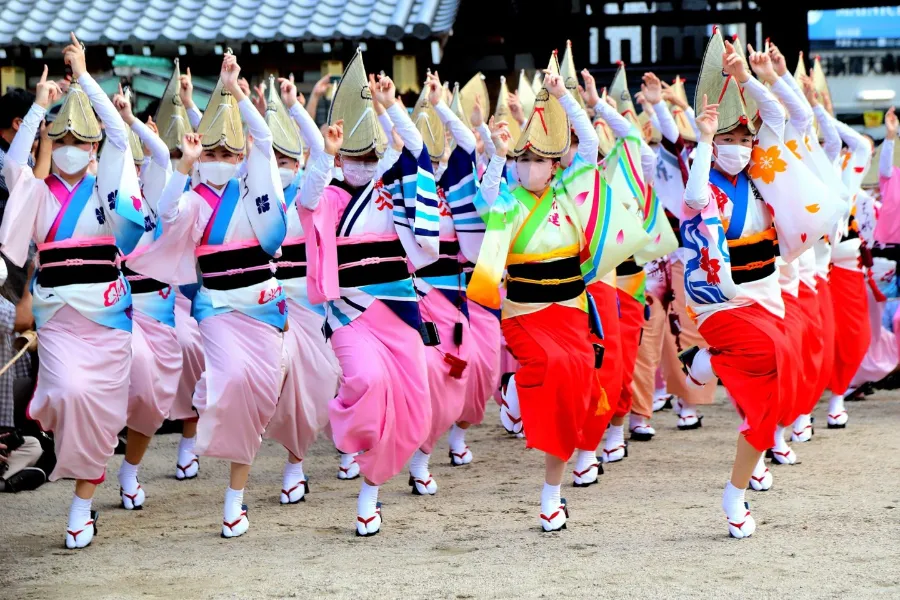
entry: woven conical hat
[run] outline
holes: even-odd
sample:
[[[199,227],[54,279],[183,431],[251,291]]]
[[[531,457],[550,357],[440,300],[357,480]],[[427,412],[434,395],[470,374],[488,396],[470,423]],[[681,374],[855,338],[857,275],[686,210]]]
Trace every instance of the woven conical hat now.
[[[750,129],[751,133],[755,133],[755,128],[748,114],[738,83],[733,77],[724,75],[722,57],[725,50],[723,38],[718,30],[714,30],[713,36],[709,40],[702,62],[699,81],[696,89],[694,103],[695,111],[698,116],[702,113],[702,100],[705,93],[710,104],[718,103],[719,127],[717,133],[725,133],[740,125],[745,125]]]
[[[245,150],[245,141],[242,121],[238,104],[233,95],[225,89],[220,78],[210,98],[210,99],[197,130],[202,137],[201,142],[204,149],[212,149],[222,145],[231,152],[240,153]]]
[[[349,62],[337,86],[328,116],[328,123],[332,124],[339,120],[343,120],[344,141],[340,153],[350,156],[361,156],[377,150],[378,133],[381,129],[375,114],[371,91],[369,87],[361,52],[358,48],[353,57]]]
[[[280,96],[280,90],[274,76],[270,75],[266,92],[266,101],[267,105],[265,119],[273,137],[273,146],[275,150],[286,156],[299,160],[303,153],[303,148],[297,125],[290,116]]]
[[[100,124],[94,112],[89,99],[81,87],[77,82],[71,82],[64,101],[55,119],[50,125],[48,133],[51,140],[59,139],[70,133],[81,142],[98,142],[103,138]]]
[[[756,102],[750,95],[743,92],[743,86],[741,86],[742,95],[746,106],[747,113],[755,122],[759,115],[758,106]],[[737,53],[743,62],[748,73],[752,73],[751,69],[744,50],[744,46],[736,34],[732,38],[732,43]]]
[[[469,117],[462,108],[461,94],[458,81],[453,85],[452,98],[449,106],[451,110],[463,123],[466,127],[471,129],[471,125]]]
[[[619,60],[619,68],[608,91],[609,94],[616,102],[619,113],[635,125],[640,127],[636,111],[627,84],[625,64]]]
[[[517,91],[521,105],[525,114],[530,114],[531,110],[533,109],[535,96],[536,95],[532,88],[532,84],[527,79],[524,68],[520,72],[520,73]]]
[[[424,85],[413,110],[412,119],[421,135],[428,153],[432,160],[439,161],[444,155],[446,140],[444,127],[434,107],[428,99],[429,86]]]
[[[135,164],[139,164],[143,163],[145,157],[142,143],[138,135],[134,131],[129,129],[129,144]]]
[[[576,69],[574,63],[571,41],[567,41],[567,46],[560,65],[561,74],[566,88],[574,98],[581,108],[585,107],[584,101],[578,89],[578,78]]]
[[[480,98],[482,114],[486,120],[490,112],[490,104],[487,87],[484,81],[484,76],[480,73],[476,73],[462,88],[460,92],[460,103],[463,111],[467,119],[465,122],[470,122],[474,107],[476,102],[476,98]]]
[[[179,95],[180,83],[180,75],[179,60],[175,59],[173,73],[163,93],[155,118],[159,131],[160,137],[170,150],[180,148],[185,134],[193,131],[186,110]]]
[[[500,81],[500,87],[498,99],[495,110],[494,115],[495,122],[503,121],[507,122],[512,139],[517,139],[521,136],[522,130],[520,125],[516,120],[511,113],[508,98],[510,92],[507,85],[505,77],[501,76]]]
[[[604,156],[608,155],[612,150],[616,143],[616,139],[611,128],[605,120],[601,118],[596,118],[593,123],[594,127],[599,139],[599,152]]]
[[[543,75],[540,70],[536,70],[531,83],[532,94],[536,96],[542,87]]]
[[[669,104],[669,108],[678,129],[679,133],[683,140],[693,142],[697,141],[695,132],[685,111],[673,104]],[[684,80],[677,75],[671,87],[676,95],[687,104],[687,97],[684,85]]]
[[[662,139],[661,131],[653,124],[647,112],[642,112],[638,117],[641,127],[644,140],[648,143],[661,143]]]
[[[811,75],[814,87],[822,100],[823,106],[827,107],[831,106],[831,95],[823,69],[821,65],[820,57],[816,56],[814,60]],[[833,106],[831,112],[833,115]]]
[[[558,100],[550,94],[546,87],[542,87],[535,100],[535,106],[517,143],[512,155],[519,156],[529,150],[540,156],[550,158],[559,158],[568,151],[570,143],[570,126],[568,118],[564,109]]]

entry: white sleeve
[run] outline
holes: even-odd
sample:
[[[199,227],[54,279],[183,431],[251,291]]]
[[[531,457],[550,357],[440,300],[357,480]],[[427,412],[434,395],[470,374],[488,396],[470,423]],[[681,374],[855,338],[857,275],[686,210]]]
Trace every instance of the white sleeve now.
[[[699,142],[695,150],[695,157],[689,175],[684,194],[684,203],[693,210],[701,210],[706,207],[709,201],[709,178],[712,156],[712,146],[704,142]]]
[[[492,140],[490,131],[486,124],[484,122],[476,128],[484,144],[484,153],[487,161],[496,154],[496,148]]]
[[[386,148],[382,157],[379,161],[376,168],[375,177],[376,180],[382,178],[383,176],[396,162],[400,158],[401,152],[396,149],[391,143]]]
[[[414,156],[418,157],[421,153],[424,146],[424,141],[421,135],[405,109],[396,102],[387,109],[387,113],[391,120],[406,149],[410,151]]]
[[[492,205],[499,195],[499,190],[502,177],[506,167],[506,160],[502,157],[495,154],[491,159],[485,172],[482,179],[480,190],[483,199],[489,206]]]
[[[777,98],[782,102],[787,109],[790,122],[796,131],[802,134],[807,132],[811,124],[813,117],[812,110],[805,98],[798,96],[793,86],[788,82],[793,78],[787,73],[778,79],[772,87],[772,91]]]
[[[834,118],[834,123],[840,137],[844,144],[846,144],[851,151],[855,153],[860,147],[865,147],[868,151],[868,143],[863,136],[850,126]]]
[[[879,166],[879,176],[885,178],[890,178],[893,174],[893,161],[895,140],[889,139],[885,139],[882,145]]]
[[[461,148],[468,153],[474,152],[476,147],[476,140],[474,134],[464,124],[454,112],[447,106],[445,102],[441,101],[435,108],[436,111],[442,122],[449,130],[451,134]]]
[[[378,120],[385,134],[390,141],[392,141],[392,133],[394,126],[392,121],[390,117],[387,113],[383,113],[378,116]]]
[[[302,106],[297,102],[289,111],[290,115],[299,126],[302,139],[309,148],[311,153],[314,151],[319,152],[324,152],[324,139],[314,120]]]
[[[827,158],[832,162],[836,160],[841,150],[841,141],[840,136],[832,118],[825,108],[820,104],[813,109],[820,129],[825,141],[824,148]]]
[[[29,167],[28,162],[35,137],[47,110],[34,102],[24,118],[6,153],[6,158],[17,163],[23,167]]]
[[[184,191],[190,177],[176,170],[170,177],[159,198],[157,208],[160,219],[164,222],[170,223],[175,221],[185,208]]]
[[[744,84],[744,88],[748,93],[758,104],[760,116],[764,124],[768,125],[776,134],[779,139],[783,140],[784,136],[785,122],[785,113],[781,104],[778,100],[768,89],[765,85],[753,77],[749,77],[751,78]],[[752,118],[756,115],[749,115]]]
[[[169,159],[169,151],[165,143],[145,124],[138,119],[135,119],[131,126],[132,129],[137,135],[145,147],[149,148],[152,159],[157,165],[164,169],[168,168],[170,164]]]
[[[658,103],[654,104],[655,117],[657,122],[656,126],[660,131],[665,139],[673,143],[677,141],[679,135],[678,128],[665,102],[661,101]]]
[[[299,196],[299,202],[305,209],[314,210],[318,206],[325,188],[328,184],[331,178],[334,165],[334,156],[323,152],[310,154],[310,159],[306,166]]]
[[[689,106],[684,112],[687,116],[691,126],[697,139],[700,139],[701,134],[697,126],[696,121],[696,116],[693,108]]]
[[[640,145],[641,164],[643,177],[645,183],[652,183],[654,180],[653,176],[656,170],[658,156],[648,144],[643,141],[642,138]]]
[[[124,152],[128,144],[126,125],[109,98],[96,82],[90,74],[86,73],[79,77],[78,82],[90,100],[92,106],[103,123],[105,133],[110,143],[119,150]]]
[[[601,100],[594,108],[596,114],[607,122],[614,135],[618,138],[623,138],[627,136],[632,126],[630,122],[621,115],[607,103]]]
[[[581,108],[575,99],[571,94],[566,93],[559,100],[571,122],[576,135],[578,136],[579,141],[577,153],[580,157],[590,164],[596,164],[597,160],[599,145],[599,139],[585,110]]]
[[[249,98],[246,98],[238,103],[242,118],[253,138],[253,145],[262,152],[265,157],[270,158],[274,156],[273,149],[273,137],[271,131],[262,116]]]
[[[192,129],[196,131],[202,119],[202,114],[198,108],[194,105],[186,109]]]

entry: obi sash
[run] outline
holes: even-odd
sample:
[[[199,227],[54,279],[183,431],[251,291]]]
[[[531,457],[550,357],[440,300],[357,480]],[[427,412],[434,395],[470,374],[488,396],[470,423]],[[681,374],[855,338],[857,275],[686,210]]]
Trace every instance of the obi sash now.
[[[96,178],[88,173],[72,190],[68,190],[62,180],[57,175],[50,175],[45,181],[52,194],[58,199],[61,205],[58,213],[45,239],[45,244],[70,239],[73,235],[82,212],[93,194]]]

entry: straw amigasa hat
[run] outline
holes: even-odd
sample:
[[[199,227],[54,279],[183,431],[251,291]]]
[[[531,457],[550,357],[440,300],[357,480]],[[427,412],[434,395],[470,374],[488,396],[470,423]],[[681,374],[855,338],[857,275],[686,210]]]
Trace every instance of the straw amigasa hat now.
[[[447,141],[444,127],[434,107],[428,99],[429,88],[426,84],[422,90],[413,110],[412,119],[423,138],[425,147],[432,161],[440,161],[443,157]]]
[[[387,140],[375,115],[372,92],[369,87],[361,51],[358,49],[348,64],[337,86],[328,116],[328,123],[332,124],[342,119],[344,123],[344,140],[339,153],[349,156],[362,156],[372,152],[380,155],[386,146]]]
[[[532,87],[532,83],[528,81],[523,68],[520,73],[517,91],[521,105],[525,114],[530,114],[533,108],[536,94]]]
[[[245,140],[238,102],[230,92],[225,89],[220,78],[210,98],[210,99],[197,130],[201,136],[201,142],[203,149],[212,149],[221,146],[234,153],[238,154],[245,151]]]
[[[621,60],[618,63],[619,68],[608,91],[609,94],[616,102],[619,113],[637,127],[641,127],[627,84],[625,65]]]
[[[91,143],[101,141],[102,135],[100,124],[94,112],[89,99],[81,87],[77,82],[71,82],[64,101],[56,117],[51,124],[48,133],[51,140],[58,140],[70,132],[78,141]]]
[[[511,155],[516,158],[528,151],[545,158],[558,158],[562,156],[568,151],[570,143],[570,125],[568,117],[560,102],[543,86],[536,96],[535,105]],[[558,67],[555,50],[551,60],[551,65],[556,64],[558,73]]]
[[[585,108],[585,103],[578,89],[578,80],[577,71],[574,64],[571,41],[567,39],[567,46],[560,65],[560,73],[563,79],[566,88],[576,101],[580,107]]]
[[[166,145],[170,151],[174,149],[180,149],[185,134],[193,131],[186,110],[179,95],[180,83],[180,75],[179,60],[175,59],[173,73],[164,91],[155,117],[160,137]]]
[[[748,116],[750,116],[757,130],[761,125],[761,118],[759,114],[758,104],[750,95],[744,93],[744,86],[740,86],[741,92],[746,108]],[[744,46],[740,40],[737,34],[732,36],[732,43],[738,55],[741,59],[748,73],[753,77],[753,73],[748,61],[744,50]]]
[[[658,144],[662,142],[662,136],[661,132],[653,123],[647,112],[642,112],[638,117],[641,127],[643,138],[647,143],[654,143]]]
[[[484,81],[484,77],[480,72],[475,75],[461,88],[459,98],[462,111],[466,118],[463,123],[470,123],[473,110],[476,102],[476,98],[480,98],[482,114],[486,123],[487,118],[490,113],[490,105],[487,87]]]
[[[520,123],[518,123],[511,113],[508,98],[510,92],[506,82],[506,78],[501,75],[500,82],[500,87],[498,101],[495,109],[494,116],[495,122],[503,121],[507,122],[512,139],[518,139],[521,135],[522,131]]]
[[[280,89],[276,82],[274,75],[270,75],[266,92],[266,110],[265,119],[273,137],[273,148],[280,153],[296,160],[301,160],[304,150],[296,123],[290,116],[280,97]]]
[[[688,115],[678,106],[670,104],[668,106],[678,129],[679,134],[683,140],[690,142],[695,142],[697,141],[695,132],[690,122]],[[671,87],[675,94],[686,103],[688,103],[687,97],[684,85],[685,80],[677,75]]]
[[[695,112],[699,117],[702,111],[702,100],[705,93],[710,104],[718,103],[719,125],[717,134],[726,133],[741,125],[747,126],[752,134],[756,134],[756,129],[748,112],[738,83],[732,76],[724,74],[722,57],[725,50],[723,38],[719,30],[715,29],[713,35],[709,41],[702,61],[699,80],[696,89],[694,102]]]

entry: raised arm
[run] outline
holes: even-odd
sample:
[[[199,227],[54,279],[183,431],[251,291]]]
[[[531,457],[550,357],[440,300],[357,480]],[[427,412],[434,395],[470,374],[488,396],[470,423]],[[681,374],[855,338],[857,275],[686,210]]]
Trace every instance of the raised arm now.
[[[424,148],[424,140],[407,112],[396,100],[396,88],[389,76],[379,76],[376,88],[373,92],[375,99],[385,107],[390,118],[406,149],[410,151],[414,156],[419,156]]]
[[[568,91],[561,76],[555,75],[545,75],[545,85],[549,92],[557,98],[565,111],[579,140],[577,155],[590,164],[596,163],[599,144],[599,139],[585,110],[581,108],[575,98]],[[581,73],[586,82],[590,76],[589,71],[585,70]]]
[[[152,161],[164,170],[168,170],[170,165],[168,148],[158,135],[147,125],[138,120],[133,113],[130,98],[123,91],[120,84],[119,91],[114,96],[112,102],[122,119],[140,139],[143,145],[149,149]]]
[[[323,125],[322,130],[324,144],[322,152],[311,152],[310,157],[305,169],[298,200],[301,206],[309,210],[315,210],[318,206],[325,189],[332,177],[332,171],[334,167],[334,160],[343,142],[343,122],[339,121],[333,125]]]
[[[790,122],[800,135],[805,135],[814,120],[812,110],[797,82],[788,70],[785,58],[776,45],[771,43],[766,39],[766,49],[778,79],[772,86],[772,91],[788,110]]]
[[[723,72],[734,77],[739,84],[743,86],[745,92],[757,102],[761,119],[775,132],[779,139],[783,139],[785,114],[781,105],[778,101],[766,87],[763,82],[773,85],[777,82],[778,78],[770,57],[767,53],[754,51],[752,46],[748,44],[748,60],[753,71],[760,80],[754,79],[734,47],[730,42],[725,41],[725,56]],[[750,115],[751,119],[756,115]]]
[[[697,124],[701,134],[698,138],[698,142],[695,152],[695,157],[689,175],[684,194],[684,202],[690,209],[698,211],[706,207],[709,201],[709,176],[712,158],[712,144],[714,136],[718,128],[718,104],[707,105],[707,98],[704,94],[703,103],[704,110],[697,119]]]
[[[90,100],[91,104],[104,126],[104,131],[110,144],[121,151],[125,151],[128,143],[128,130],[124,121],[107,95],[87,72],[80,74],[77,80]]]
[[[287,78],[279,78],[281,98],[293,120],[298,124],[301,136],[304,142],[310,149],[310,153],[323,151],[324,147],[324,141],[321,133],[316,125],[314,120],[301,104],[298,98],[298,94],[296,86],[292,80]]]
[[[6,160],[12,161],[23,167],[29,167],[28,163],[33,142],[46,113],[46,107],[40,104],[49,100],[44,100],[39,96],[31,107],[20,125],[6,153]],[[53,81],[46,83],[56,85]]]
[[[832,162],[836,160],[840,153],[842,144],[840,136],[834,120],[824,107],[820,104],[814,107],[814,113],[825,141],[824,148],[827,158]]]
[[[894,107],[890,107],[885,116],[886,136],[882,145],[879,166],[879,175],[883,178],[889,178],[893,176],[894,169],[893,164],[894,151],[895,141],[897,137],[900,126]]]

